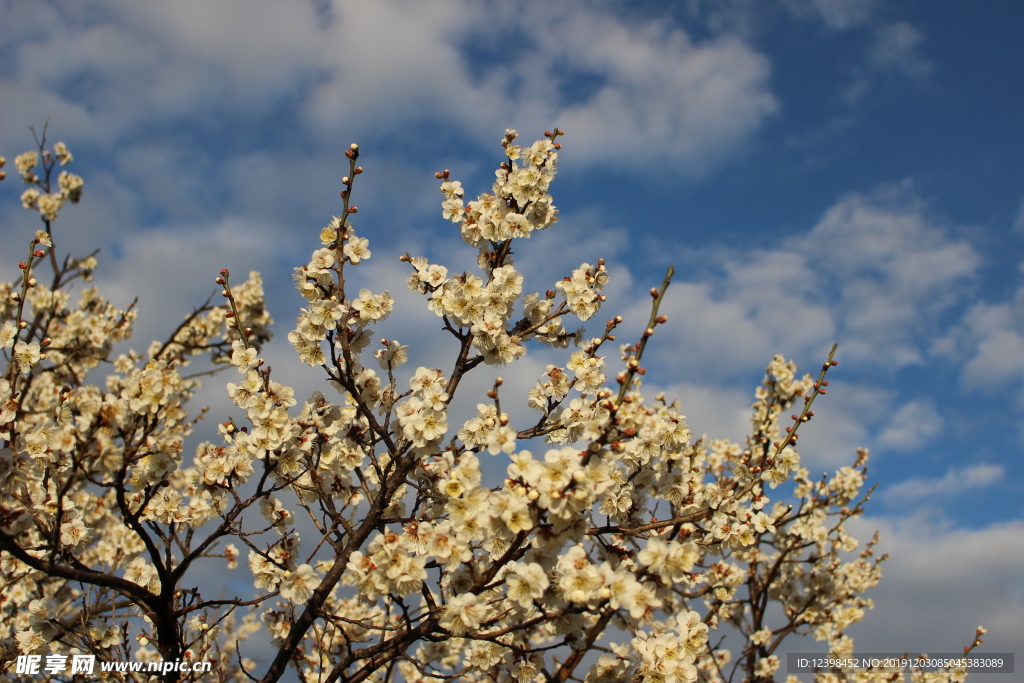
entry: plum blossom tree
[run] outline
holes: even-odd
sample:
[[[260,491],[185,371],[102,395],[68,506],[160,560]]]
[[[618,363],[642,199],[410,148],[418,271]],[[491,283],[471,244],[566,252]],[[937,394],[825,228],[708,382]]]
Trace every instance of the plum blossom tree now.
[[[389,291],[353,290],[350,271],[371,258],[368,240],[355,234],[353,195],[361,150],[351,145],[340,213],[319,234],[320,245],[294,275],[306,304],[288,338],[301,361],[325,376],[334,392],[299,398],[260,356],[272,324],[258,273],[235,285],[226,269],[215,278],[223,301],[208,300],[145,352],[113,350],[131,334],[136,304],[121,311],[88,284],[98,260],[57,256],[55,225],[67,204],[82,198],[83,180],[62,169],[73,159],[63,142],[47,149],[45,136],[13,163],[26,188],[21,203],[42,219],[15,282],[0,284],[0,344],[5,360],[0,393],[0,672],[66,681],[89,666],[124,680],[149,680],[151,661],[163,681],[516,681],[659,682],[782,681],[780,646],[790,636],[811,635],[837,654],[854,651],[847,628],[865,615],[885,557],[850,536],[845,525],[864,511],[867,451],[832,476],[812,480],[797,451],[799,432],[827,388],[835,347],[815,378],[776,355],[754,396],[750,434],[743,443],[693,437],[677,402],[641,394],[644,349],[666,318],[658,313],[673,271],[652,291],[650,319],[638,340],[615,346],[620,317],[608,319],[596,336],[566,329],[571,320],[590,321],[600,310],[608,277],[605,262],[582,263],[546,291],[528,292],[511,256],[513,244],[554,226],[558,213],[550,194],[563,132],[556,129],[528,147],[509,129],[501,140],[505,156],[490,190],[467,202],[460,182],[441,171],[442,215],[477,253],[478,272],[458,272],[406,253],[409,289],[420,294],[451,341],[454,359],[404,372],[409,346],[386,338],[373,353],[373,325],[393,312]],[[553,347],[563,360],[547,367],[526,396],[507,397],[498,378],[465,422],[452,424],[449,409],[467,374],[481,365],[512,365],[536,345]],[[239,375],[226,391],[244,417],[219,423],[219,442],[185,446],[199,415],[186,411],[199,380],[189,366],[202,354]],[[223,564],[253,588],[237,596],[196,581],[199,567]],[[815,674],[818,682],[903,680],[903,673],[830,670]],[[519,425],[503,409],[514,400],[535,413]],[[913,680],[963,680],[963,670],[948,670]],[[504,472],[493,484],[484,484],[488,470]]]

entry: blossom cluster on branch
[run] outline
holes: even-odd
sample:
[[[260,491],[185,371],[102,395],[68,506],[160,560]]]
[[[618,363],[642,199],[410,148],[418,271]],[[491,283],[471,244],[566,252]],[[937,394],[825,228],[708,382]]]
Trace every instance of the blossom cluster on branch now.
[[[621,316],[610,319],[596,336],[565,325],[592,320],[602,306],[608,275],[604,260],[572,267],[550,290],[527,292],[511,246],[555,225],[558,214],[550,194],[563,132],[556,129],[528,147],[509,129],[501,141],[506,156],[490,190],[467,202],[460,182],[441,171],[442,214],[477,253],[478,272],[458,272],[406,253],[409,289],[422,295],[452,343],[452,359],[406,371],[410,345],[376,337],[371,327],[394,312],[391,293],[351,287],[351,269],[371,259],[370,241],[354,232],[353,188],[362,170],[358,145],[347,150],[341,213],[319,232],[320,244],[293,278],[306,303],[288,339],[301,362],[323,371],[331,389],[301,398],[260,356],[271,326],[258,273],[235,285],[226,269],[215,278],[219,291],[144,352],[114,350],[130,337],[136,304],[121,310],[88,286],[97,258],[56,258],[54,226],[63,207],[82,198],[83,180],[63,170],[51,188],[54,167],[73,160],[63,143],[17,156],[24,206],[42,217],[17,282],[0,284],[0,343],[6,364],[0,383],[0,670],[11,671],[19,654],[90,654],[101,660],[213,662],[201,679],[277,682],[292,668],[302,681],[559,681],[672,683],[781,680],[780,648],[787,637],[810,635],[838,654],[855,649],[846,629],[863,618],[885,557],[850,536],[846,523],[863,513],[867,451],[829,477],[814,479],[801,463],[797,433],[826,389],[835,347],[816,376],[798,376],[794,364],[776,355],[753,399],[750,434],[743,443],[693,437],[677,402],[641,392],[646,346],[666,318],[658,312],[673,272],[651,294],[651,315],[638,341],[616,345]],[[499,377],[468,419],[455,424],[450,407],[467,374],[480,365],[511,365],[535,343],[563,354],[560,364],[548,364],[524,397],[508,397]],[[198,416],[186,410],[203,373],[188,369],[201,354],[239,373],[226,392],[241,413],[218,424],[218,439],[184,453]],[[831,670],[814,675],[822,682],[903,680],[903,674]],[[216,562],[253,587],[233,597],[207,580]],[[963,670],[912,674],[913,680],[963,680]],[[502,409],[512,401],[535,412],[521,425]],[[189,671],[163,669],[165,681],[191,680]]]

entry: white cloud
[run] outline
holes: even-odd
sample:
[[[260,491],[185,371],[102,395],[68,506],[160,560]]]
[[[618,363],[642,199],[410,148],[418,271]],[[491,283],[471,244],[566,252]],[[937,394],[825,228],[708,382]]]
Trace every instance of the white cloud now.
[[[818,19],[830,28],[838,30],[851,29],[862,25],[868,21],[872,12],[876,0],[784,0],[782,5],[796,17],[813,17]]]
[[[550,51],[546,67],[549,80],[561,69],[578,69],[602,73],[605,82],[592,97],[579,104],[570,104],[550,113],[554,120],[571,133],[574,144],[581,142],[580,156],[591,163],[607,158],[609,151],[615,150],[617,163],[635,167],[670,161],[684,169],[699,172],[729,152],[778,107],[766,87],[769,70],[767,60],[738,39],[729,37],[697,45],[678,29],[669,31],[660,25],[628,26],[598,15],[583,16],[566,14],[563,26],[550,25],[545,47]]]
[[[961,374],[961,382],[966,388],[988,391],[1002,391],[1009,384],[1019,384],[1024,378],[1024,285],[1020,285],[1003,301],[978,301],[966,312],[959,323],[934,342],[934,351],[936,355],[957,361],[964,361]],[[1024,273],[1024,264],[1020,267]]]
[[[808,232],[792,236],[775,249],[716,248],[697,253],[683,253],[680,258],[695,264],[700,282],[676,281],[664,305],[674,337],[666,361],[692,372],[729,374],[761,367],[776,352],[817,362],[833,340],[839,342],[841,359],[892,369],[922,363],[927,352],[925,340],[937,332],[943,315],[966,299],[968,286],[980,266],[980,257],[967,241],[950,236],[950,230],[934,220],[909,185],[884,186],[869,194],[850,194],[834,204]]]
[[[926,207],[907,185],[880,188],[870,195],[852,194],[831,208],[809,234],[802,250],[824,276],[824,284],[837,292],[838,328],[845,355],[895,368],[923,361],[922,337],[934,332],[940,315],[965,298],[964,284],[968,284],[980,266],[980,257],[968,242],[950,237],[947,230],[930,219]]]
[[[910,82],[920,87],[930,85],[935,68],[934,64],[923,54],[922,45],[925,37],[918,29],[905,21],[879,26],[875,31],[874,39],[868,47],[864,64],[854,69],[856,76],[853,81],[844,87],[840,94],[849,104],[856,104],[873,89],[880,78],[898,76],[901,80]]]
[[[670,319],[664,330],[666,335],[656,341],[659,361],[703,379],[746,374],[763,366],[777,352],[795,353],[805,351],[809,343],[822,342],[830,336],[831,323],[825,310],[811,302],[796,302],[800,297],[790,294],[762,309],[753,299],[760,294],[746,290],[720,294],[715,292],[712,284],[687,282],[673,285],[662,310]],[[791,327],[786,325],[786,313],[791,310],[797,319]]]
[[[815,22],[820,22],[828,31],[842,31],[860,28],[871,21],[876,0],[780,0],[776,2],[764,2],[760,0],[690,0],[686,3],[689,14],[694,17],[703,19],[713,32],[747,36],[755,35],[764,28],[777,26],[780,10],[793,19]]]
[[[811,353],[818,362],[836,334],[834,316],[817,291],[820,276],[812,263],[794,249],[774,250],[717,249],[699,254],[685,254],[682,258],[711,268],[697,268],[699,281],[687,280],[687,266],[680,267],[661,309],[669,318],[663,334],[653,342],[659,361],[690,377],[706,381],[742,376],[761,369],[777,353],[803,358]]]
[[[923,499],[944,497],[971,489],[978,489],[986,487],[1004,478],[1006,474],[1005,469],[998,465],[981,464],[960,468],[951,468],[943,477],[915,477],[887,487],[880,494],[880,499],[890,505],[906,506],[919,504]]]
[[[919,448],[929,439],[939,433],[943,425],[943,420],[933,404],[927,400],[913,400],[902,405],[893,413],[890,421],[878,438],[877,443],[884,448],[899,451],[911,451]]]
[[[934,65],[921,54],[920,48],[925,38],[920,31],[905,21],[879,27],[874,42],[869,49],[868,60],[871,67],[882,72],[896,72],[916,81],[926,81],[932,74]]]
[[[996,329],[991,331],[977,344],[977,353],[964,367],[964,378],[968,386],[977,387],[989,386],[993,388],[1005,384],[1008,380],[1019,379],[1024,373],[1024,336],[1014,330]]]
[[[575,146],[574,163],[595,163],[616,149],[620,167],[670,162],[682,169],[699,174],[731,152],[778,107],[768,87],[769,67],[765,57],[734,36],[694,43],[686,33],[663,22],[626,20],[584,2],[473,3],[457,0],[412,4],[390,0],[372,3],[338,0],[319,13],[313,3],[282,4],[267,0],[227,1],[213,6],[194,0],[162,4],[93,0],[86,11],[61,2],[47,24],[9,36],[5,42],[13,55],[17,73],[3,87],[17,106],[5,115],[32,122],[51,116],[66,136],[109,144],[159,126],[174,127],[184,121],[214,131],[226,118],[242,125],[276,120],[282,107],[299,115],[311,135],[406,135],[421,123],[441,124],[479,142],[488,142],[509,124],[533,134],[555,125],[569,131]],[[529,33],[511,35],[499,60],[481,57],[478,46],[492,40],[479,34],[482,26],[530,26]],[[7,6],[0,13],[5,25],[20,14]],[[574,92],[581,78],[595,81],[592,90]]]
[[[511,126],[530,133],[556,126],[568,131],[574,149],[570,163],[602,161],[614,150],[619,165],[633,166],[670,161],[689,171],[701,172],[729,152],[777,108],[767,87],[768,65],[765,58],[734,37],[694,44],[681,29],[669,29],[664,22],[628,22],[580,2],[552,4],[525,1],[490,5],[485,16],[480,6],[449,3],[413,11],[417,21],[410,21],[408,6],[384,2],[340,16],[333,29],[337,43],[348,44],[360,58],[359,63],[346,63],[315,89],[309,112],[313,120],[327,128],[361,119],[374,123],[442,118],[449,124],[459,122],[480,141],[493,139],[495,131]],[[514,35],[499,59],[475,59],[472,50],[491,40],[477,35],[480,23],[530,26],[529,33]],[[582,77],[594,83],[583,94],[571,91]],[[461,41],[469,51],[456,49]]]

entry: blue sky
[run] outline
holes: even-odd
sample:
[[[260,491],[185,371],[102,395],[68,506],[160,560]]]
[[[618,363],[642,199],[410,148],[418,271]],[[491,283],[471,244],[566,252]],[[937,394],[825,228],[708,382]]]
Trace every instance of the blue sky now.
[[[62,248],[79,253],[103,246],[98,282],[117,300],[141,296],[138,349],[206,298],[218,269],[260,269],[267,282],[279,340],[268,352],[282,366],[292,361],[283,339],[301,301],[291,288],[290,269],[307,259],[320,229],[335,212],[345,146],[358,140],[366,170],[356,191],[357,231],[370,238],[374,256],[361,273],[368,285],[400,296],[395,337],[434,323],[404,291],[400,254],[411,250],[455,266],[458,237],[441,217],[435,171],[448,167],[472,195],[489,187],[505,127],[517,128],[527,143],[554,125],[567,131],[553,194],[562,216],[557,227],[521,247],[518,262],[541,290],[581,262],[606,257],[614,280],[602,319],[621,311],[636,330],[645,318],[646,291],[672,262],[678,273],[666,306],[671,321],[651,351],[649,385],[679,396],[696,432],[741,438],[752,391],[772,353],[782,353],[813,371],[834,341],[841,345],[833,387],[800,444],[811,471],[845,464],[859,445],[872,448],[871,477],[880,484],[860,537],[880,528],[893,558],[858,643],[869,649],[958,650],[979,622],[990,626],[992,650],[1024,652],[1024,481],[1019,466],[1024,438],[1024,110],[1020,39],[1024,5],[1002,1],[694,0],[687,2],[346,2],[0,2],[0,153],[10,158],[32,145],[27,126],[50,121],[50,139],[66,141],[86,182],[83,203],[66,211],[57,225]],[[9,279],[37,221],[20,208],[16,177],[0,184],[0,277]],[[203,403],[224,402],[218,379],[204,387]],[[440,339],[413,350],[425,361],[442,348]],[[307,393],[319,386],[313,376],[292,382]]]

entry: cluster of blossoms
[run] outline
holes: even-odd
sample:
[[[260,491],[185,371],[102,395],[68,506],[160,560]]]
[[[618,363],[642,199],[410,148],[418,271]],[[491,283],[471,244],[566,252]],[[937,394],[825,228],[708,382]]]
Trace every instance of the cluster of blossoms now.
[[[84,182],[80,176],[62,170],[57,178],[57,187],[51,187],[50,179],[52,170],[57,163],[62,167],[73,161],[73,157],[63,142],[58,142],[52,150],[43,149],[41,153],[33,150],[19,155],[15,158],[15,166],[24,183],[30,186],[21,194],[21,201],[24,208],[38,211],[45,221],[55,221],[66,202],[78,203],[82,197]],[[41,164],[43,176],[37,175],[36,170]]]
[[[517,131],[507,130],[502,143],[509,161],[497,170],[491,193],[484,193],[466,206],[461,198],[464,194],[460,181],[451,181],[447,171],[437,175],[445,180],[440,187],[446,198],[442,205],[443,217],[459,224],[463,241],[481,249],[481,259],[494,260],[488,252],[488,243],[503,243],[515,238],[529,238],[533,232],[550,227],[557,219],[557,213],[548,190],[556,171],[558,144],[552,139],[540,139],[526,150],[513,142],[518,136]]]
[[[815,380],[777,355],[755,395],[750,436],[742,443],[694,438],[677,403],[642,395],[643,351],[665,318],[657,313],[672,273],[651,293],[653,311],[639,341],[616,347],[622,370],[609,372],[608,347],[622,318],[609,319],[599,337],[566,330],[567,319],[590,320],[599,309],[608,277],[604,262],[580,265],[543,293],[524,293],[524,276],[513,267],[511,245],[557,220],[549,190],[560,149],[557,130],[527,148],[508,130],[502,141],[506,156],[491,191],[466,204],[461,183],[440,172],[443,217],[459,225],[464,240],[478,249],[480,273],[457,273],[409,254],[409,290],[421,293],[459,349],[452,369],[421,367],[402,375],[410,348],[395,339],[375,339],[370,325],[388,317],[395,303],[389,293],[349,287],[353,269],[370,259],[369,241],[354,234],[351,199],[360,149],[351,146],[341,212],[320,232],[320,246],[294,276],[306,304],[288,338],[302,363],[322,369],[337,400],[317,391],[301,403],[259,355],[271,323],[258,273],[234,287],[225,269],[216,279],[224,305],[202,304],[161,342],[113,357],[113,344],[129,338],[135,305],[120,311],[87,287],[73,307],[68,285],[91,276],[95,259],[56,261],[51,220],[39,197],[25,206],[41,212],[46,227],[33,237],[21,282],[0,285],[0,343],[7,362],[0,389],[0,666],[21,654],[92,654],[103,660],[210,661],[221,679],[279,681],[292,666],[303,680],[513,682],[558,681],[674,683],[775,680],[781,643],[789,635],[811,635],[839,654],[854,650],[846,630],[872,606],[864,593],[879,582],[881,557],[849,536],[844,525],[863,511],[867,452],[829,478],[812,479],[797,450],[798,431],[827,385],[831,354]],[[465,420],[451,406],[466,374],[481,364],[512,364],[525,354],[531,340],[564,351],[564,361],[547,365],[524,399],[534,415],[521,427],[501,407],[501,378]],[[182,371],[206,351],[215,365],[239,372],[226,390],[239,414],[218,424],[218,443],[201,442],[189,460],[183,454],[195,420],[186,411],[199,379]],[[196,571],[237,567],[243,551],[252,590],[224,599],[220,586],[195,586]],[[50,153],[41,148],[15,162],[26,184],[48,188],[54,163],[72,160],[62,144]],[[894,680],[889,673],[852,674],[836,670],[815,675],[821,683]],[[270,657],[243,642],[262,629],[274,645]],[[721,628],[739,634],[739,648],[728,649],[710,633]],[[114,369],[101,387],[89,383],[89,373],[105,361]],[[48,256],[55,277],[47,288],[34,275]],[[163,672],[166,682],[188,679],[190,672]],[[77,200],[81,181],[65,195]]]

